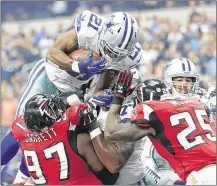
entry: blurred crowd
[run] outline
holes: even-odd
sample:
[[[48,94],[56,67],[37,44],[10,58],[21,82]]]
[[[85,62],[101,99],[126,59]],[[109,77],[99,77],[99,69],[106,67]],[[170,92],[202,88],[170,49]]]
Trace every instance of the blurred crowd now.
[[[152,77],[163,79],[163,69],[166,62],[175,57],[180,56],[186,57],[193,61],[197,66],[200,73],[201,82],[200,83],[201,87],[206,88],[210,80],[215,85],[216,73],[216,23],[214,18],[208,17],[205,13],[201,13],[194,11],[189,16],[189,20],[184,24],[177,22],[173,22],[167,18],[151,16],[147,17],[142,17],[139,10],[135,16],[140,26],[140,42],[144,49],[144,56],[138,67],[143,76],[144,79]],[[53,35],[47,34],[47,30],[42,27],[39,31],[33,30],[26,34],[21,30],[16,36],[12,36],[8,33],[4,31],[2,33],[2,64],[1,68],[2,74],[2,82],[1,86],[2,94],[2,126],[9,127],[12,121],[13,121],[17,103],[26,85],[29,71],[34,62],[45,56],[47,50],[53,43],[58,34],[64,31],[63,27],[60,22],[58,32]],[[79,9],[80,12],[83,9]]]
[[[163,78],[162,70],[166,62],[170,60],[175,57],[182,56],[188,58],[193,61],[196,65],[200,74],[200,80],[201,78],[200,87],[207,88],[208,80],[215,84],[216,74],[216,22],[215,18],[208,17],[205,13],[201,13],[194,11],[189,15],[188,23],[182,24],[178,22],[171,22],[168,18],[156,17],[155,16],[144,18],[141,23],[139,13],[137,20],[139,21],[141,30],[141,38],[140,40],[142,44],[145,53],[144,58],[141,62],[139,68],[144,77],[147,78],[151,76],[158,78]]]
[[[156,16],[143,17],[138,9],[135,17],[139,23],[140,29],[140,42],[144,50],[144,55],[138,67],[144,79],[154,77],[163,79],[163,70],[165,63],[175,57],[180,56],[187,57],[195,63],[200,73],[200,86],[206,89],[209,81],[216,85],[216,22],[215,17],[208,17],[206,13],[195,11],[193,8],[187,22],[184,23],[171,21],[170,19]],[[1,53],[2,59],[2,63],[1,67],[2,77],[1,89],[2,101],[1,114],[2,112],[1,131],[1,136],[3,136],[13,122],[18,102],[23,91],[27,83],[29,72],[37,60],[45,57],[47,50],[53,43],[57,36],[66,29],[61,23],[59,23],[57,32],[51,36],[43,26],[40,30],[33,29],[28,33],[24,33],[20,27],[19,35],[13,36],[2,29],[2,49]],[[103,3],[99,1],[91,2],[71,2],[61,1],[67,3],[67,7],[74,7],[69,13],[67,8],[61,13],[55,15],[72,15],[73,17],[82,10],[87,8],[96,13],[110,13],[119,10],[129,9],[129,5],[131,10],[135,9],[158,8],[180,6],[194,6],[200,3],[212,3],[202,1],[190,3],[170,1],[159,1],[153,2],[149,1],[145,2],[141,1],[132,5],[129,3],[123,3],[123,1],[115,1],[112,5]],[[36,8],[34,9],[41,12],[29,15],[25,7],[31,2],[19,2],[15,12],[12,7],[6,9],[2,6],[3,21],[9,21],[26,19],[51,17],[54,15],[49,12],[55,12],[55,2],[32,2]],[[43,11],[39,7],[46,4],[50,11]],[[56,4],[64,9],[64,5],[60,2],[56,0]],[[20,7],[24,3],[23,8],[19,10],[19,5]],[[22,13],[17,17],[17,11]],[[19,164],[11,164],[16,167]],[[47,12],[47,17],[44,13]]]
[[[179,7],[188,6],[190,2],[186,1],[172,1],[174,0],[166,1],[152,1],[154,0],[148,1],[147,0],[141,1],[128,1],[120,0],[116,1],[112,0],[112,4],[111,1],[17,1],[19,2],[13,1],[9,1],[2,3],[2,21],[15,21],[31,19],[51,18],[61,16],[69,16],[79,8],[82,7],[98,13],[108,13],[112,11],[121,11],[119,10],[126,11],[138,10],[155,9],[164,8]],[[212,4],[215,5],[215,1],[211,0],[212,1],[206,1],[208,0],[202,1],[203,0],[197,1],[196,0],[191,2],[196,5],[208,5]]]

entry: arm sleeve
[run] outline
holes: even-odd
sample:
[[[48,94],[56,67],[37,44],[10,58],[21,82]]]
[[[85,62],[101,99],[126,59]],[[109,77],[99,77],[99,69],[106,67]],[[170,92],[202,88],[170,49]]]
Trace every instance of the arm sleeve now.
[[[3,139],[1,143],[1,165],[4,165],[8,163],[17,153],[19,148],[19,144],[17,140],[13,137],[11,130],[10,133],[7,134]]]

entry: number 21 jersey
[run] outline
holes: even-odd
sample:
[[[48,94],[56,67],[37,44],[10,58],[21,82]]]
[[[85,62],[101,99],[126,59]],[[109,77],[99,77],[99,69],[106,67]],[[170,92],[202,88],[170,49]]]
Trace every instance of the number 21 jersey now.
[[[206,112],[203,104],[197,99],[193,99],[185,102],[177,102],[173,100],[155,101],[149,101],[145,103],[137,105],[133,113],[131,118],[131,122],[144,127],[152,127],[156,132],[156,136],[149,136],[149,137],[159,154],[169,162],[171,166],[180,177],[185,182],[187,177],[192,171],[197,171],[210,164],[216,164],[216,136],[213,123],[210,123],[209,119]]]

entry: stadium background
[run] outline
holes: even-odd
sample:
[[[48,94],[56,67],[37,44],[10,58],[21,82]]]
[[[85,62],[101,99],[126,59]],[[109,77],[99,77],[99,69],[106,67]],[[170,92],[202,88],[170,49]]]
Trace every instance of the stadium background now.
[[[47,50],[52,44],[55,38],[61,33],[71,26],[74,16],[84,9],[88,9],[96,13],[106,15],[116,11],[126,11],[134,15],[138,22],[140,27],[140,42],[144,49],[144,57],[138,67],[144,79],[152,77],[163,79],[163,69],[166,62],[177,56],[187,57],[195,63],[200,73],[200,86],[206,89],[209,81],[216,85],[216,1],[140,1],[136,2],[119,0],[111,2],[107,1],[80,2],[76,1],[71,2],[61,1],[36,1],[21,1],[17,2],[13,1],[2,1],[1,6],[2,29],[1,36],[2,43],[1,60],[1,93],[2,97],[1,108],[1,138],[5,135],[14,119],[15,114],[18,102],[27,82],[29,72],[34,64],[41,58],[45,56]],[[2,181],[10,184],[13,180],[19,165],[20,154],[18,154],[9,165],[4,168],[2,172]]]

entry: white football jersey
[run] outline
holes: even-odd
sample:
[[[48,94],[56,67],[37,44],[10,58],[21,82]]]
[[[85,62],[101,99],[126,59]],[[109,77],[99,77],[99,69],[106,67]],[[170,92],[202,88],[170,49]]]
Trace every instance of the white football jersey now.
[[[142,160],[144,164],[143,165],[145,173],[145,176],[143,180],[146,185],[173,185],[177,180],[181,180],[179,177],[170,166],[167,160],[160,156],[154,147],[152,143],[147,136],[146,138],[145,136],[145,143],[142,155]]]
[[[99,52],[98,48],[98,44],[99,34],[101,32],[102,28],[105,23],[105,19],[99,15],[87,10],[85,10],[76,16],[74,23],[74,28],[77,34],[79,48],[83,48],[90,49],[96,52]],[[51,61],[47,60],[45,66],[48,76],[50,80],[60,91],[65,92],[77,92],[83,84],[87,83],[91,79],[85,79],[82,74],[77,73],[70,70],[66,71],[61,69]],[[120,65],[113,67],[108,65],[107,69],[119,70],[119,71],[131,68],[138,64],[142,56],[142,49],[141,44],[137,43],[134,50],[132,54],[126,57],[125,61],[121,62]]]
[[[85,10],[76,16],[74,24],[74,28],[77,34],[79,48],[85,48],[90,49],[96,52],[98,52],[98,48],[97,45],[100,31],[101,31],[105,21],[105,19],[99,15],[87,10]]]
[[[103,17],[90,11],[86,10],[81,13],[75,18],[75,30],[77,34],[79,47],[82,48],[87,48],[92,50],[96,52],[99,52],[97,43],[98,45],[99,34],[101,31],[106,21]],[[131,68],[138,64],[138,63],[142,57],[142,53],[143,53],[141,45],[137,42],[135,47],[134,50],[131,55],[127,56],[127,57],[120,65],[116,66],[109,66],[105,69],[110,69],[119,70],[119,71]]]
[[[133,153],[132,154],[129,159],[124,166],[119,172],[119,177],[116,183],[115,184],[125,185],[134,184],[141,180],[144,177],[145,173],[143,167],[143,163],[141,159],[141,157],[143,150],[144,142],[144,138],[136,142]],[[123,124],[129,121],[130,121],[131,113],[133,109],[134,105],[134,103],[133,102],[129,100],[130,99],[130,95],[129,98],[126,98],[122,106],[120,117],[121,121]],[[101,109],[99,116],[98,115],[98,120],[100,123],[100,127],[102,131],[104,131],[106,118],[107,118],[108,112],[102,111]]]

